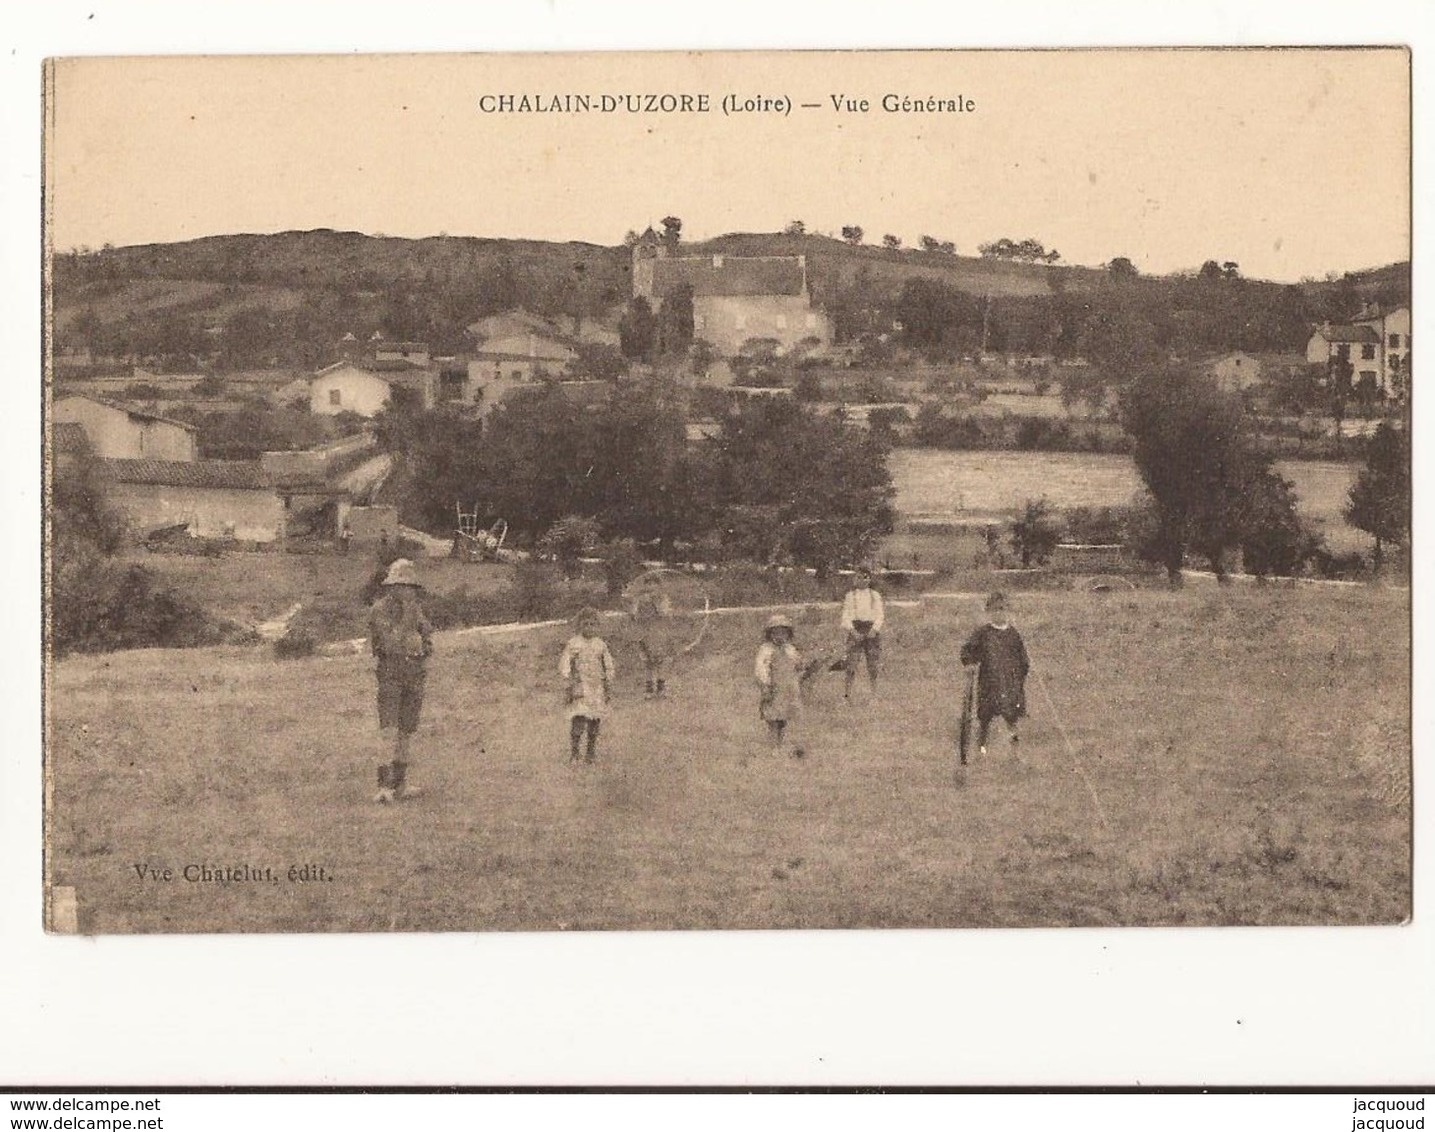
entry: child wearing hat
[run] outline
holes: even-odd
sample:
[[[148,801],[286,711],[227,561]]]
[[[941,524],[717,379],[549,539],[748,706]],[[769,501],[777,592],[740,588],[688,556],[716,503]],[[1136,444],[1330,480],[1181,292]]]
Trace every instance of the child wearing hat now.
[[[381,733],[391,738],[392,760],[378,765],[376,802],[387,803],[415,796],[418,792],[407,784],[411,737],[417,729],[424,693],[426,661],[432,652],[432,627],[424,615],[419,600],[420,587],[412,561],[400,557],[390,565],[381,585],[381,595],[371,608],[369,619],[369,640],[372,653],[377,659],[378,711]]]
[[[785,749],[789,737],[788,728],[800,718],[802,670],[800,655],[794,644],[795,633],[792,621],[783,614],[775,614],[768,620],[764,632],[764,640],[757,653],[755,664],[755,677],[760,693],[759,715],[767,724],[773,748],[780,752]],[[802,758],[805,752],[800,745],[792,749],[793,757]]]
[[[993,592],[985,605],[990,621],[976,630],[962,647],[960,658],[963,666],[978,665],[977,692],[978,746],[985,755],[991,720],[999,716],[1006,722],[1013,753],[1018,745],[1018,720],[1026,714],[1024,682],[1029,670],[1029,660],[1022,637],[1008,619],[1008,601],[1002,592]]]
[[[846,631],[845,682],[844,690],[845,698],[850,699],[859,664],[864,659],[871,687],[875,690],[881,654],[881,634],[885,621],[883,601],[880,593],[871,587],[872,572],[864,567],[855,571],[853,588],[845,595],[841,614],[842,627]]]
[[[566,699],[570,728],[570,762],[595,763],[601,721],[608,709],[616,668],[608,647],[599,634],[599,615],[595,609],[585,607],[575,620],[577,633],[567,641],[560,659],[559,674],[567,681]],[[586,754],[582,749],[586,736]]]

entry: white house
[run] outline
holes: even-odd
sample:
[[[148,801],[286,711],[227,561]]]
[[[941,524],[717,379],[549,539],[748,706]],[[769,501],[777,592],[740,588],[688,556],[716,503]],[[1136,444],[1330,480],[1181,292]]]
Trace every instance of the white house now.
[[[436,376],[433,371],[404,363],[389,363],[364,366],[348,361],[341,361],[321,370],[310,380],[308,388],[311,412],[322,415],[336,415],[346,412],[353,412],[365,417],[375,416],[390,399],[396,387],[411,390],[425,408],[434,407]]]
[[[51,419],[56,423],[75,423],[82,427],[90,447],[97,456],[128,459],[156,459],[174,461],[193,461],[197,459],[197,435],[193,426],[124,405],[81,394],[56,399],[51,410]]]
[[[1350,362],[1353,381],[1373,380],[1385,395],[1398,394],[1406,391],[1410,370],[1411,342],[1411,311],[1403,306],[1386,311],[1374,306],[1365,308],[1355,319],[1343,324],[1326,323],[1316,328],[1307,345],[1306,358],[1310,364],[1328,365],[1334,358]]]
[[[499,377],[513,381],[531,381],[543,375],[556,376],[562,374],[577,357],[576,351],[566,342],[556,337],[533,332],[495,337],[485,340],[472,354],[468,367],[470,383],[486,382]]]
[[[1259,358],[1244,351],[1235,351],[1206,360],[1203,367],[1208,374],[1214,378],[1220,388],[1228,392],[1239,392],[1260,383],[1263,373],[1263,364]]]

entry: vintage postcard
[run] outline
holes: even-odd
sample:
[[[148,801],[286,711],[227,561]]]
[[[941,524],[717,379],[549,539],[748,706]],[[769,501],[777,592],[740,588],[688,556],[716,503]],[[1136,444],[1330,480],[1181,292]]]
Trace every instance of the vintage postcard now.
[[[46,558],[45,909],[54,934],[1400,925],[1412,917],[1411,571],[1411,58],[1388,48],[53,58],[45,67]]]

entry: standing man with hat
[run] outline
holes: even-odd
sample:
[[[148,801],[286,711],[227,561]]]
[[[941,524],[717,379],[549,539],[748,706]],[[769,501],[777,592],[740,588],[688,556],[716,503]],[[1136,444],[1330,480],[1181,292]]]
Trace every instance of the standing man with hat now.
[[[382,596],[373,604],[369,619],[370,648],[377,659],[378,711],[381,732],[391,745],[392,761],[378,765],[376,802],[388,803],[418,794],[406,781],[410,755],[410,739],[417,729],[424,693],[426,662],[432,651],[432,627],[424,615],[419,600],[420,587],[412,561],[403,557],[392,562],[381,586]]]
[[[881,654],[881,633],[885,620],[884,608],[881,594],[871,588],[871,570],[861,566],[855,571],[853,587],[845,596],[842,609],[842,626],[846,633],[845,684],[845,698],[850,699],[859,664],[864,658],[870,684],[875,692]]]

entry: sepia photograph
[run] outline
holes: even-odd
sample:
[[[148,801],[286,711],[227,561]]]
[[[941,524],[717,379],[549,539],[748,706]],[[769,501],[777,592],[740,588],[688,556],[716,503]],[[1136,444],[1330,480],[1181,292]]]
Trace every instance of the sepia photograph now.
[[[44,68],[44,928],[58,935],[1392,926],[1413,917],[1411,498],[1411,53],[1402,47],[56,57]]]

